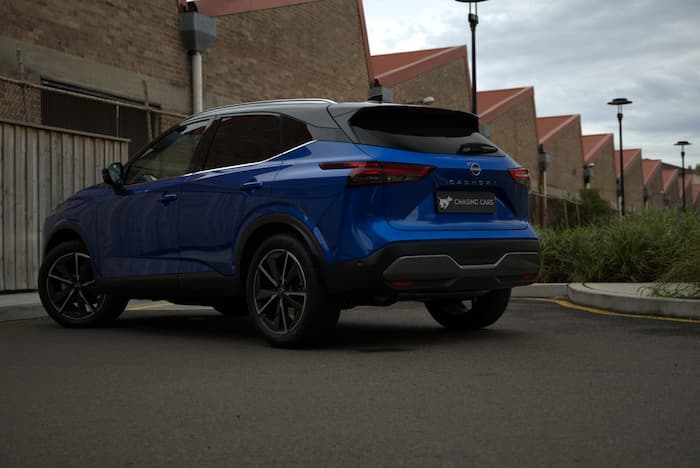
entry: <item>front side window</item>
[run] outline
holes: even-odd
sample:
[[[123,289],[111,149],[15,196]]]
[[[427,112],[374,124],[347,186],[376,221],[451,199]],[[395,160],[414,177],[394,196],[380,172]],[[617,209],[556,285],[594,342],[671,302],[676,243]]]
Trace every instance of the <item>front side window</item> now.
[[[125,184],[134,184],[153,181],[161,179],[179,176],[189,172],[194,154],[198,144],[207,127],[207,121],[200,121],[177,127],[158,140],[135,160],[129,165]]]
[[[213,138],[205,164],[203,169],[210,169],[233,166],[262,161],[281,153],[281,121],[279,117],[274,115],[242,115],[223,118],[220,123]]]

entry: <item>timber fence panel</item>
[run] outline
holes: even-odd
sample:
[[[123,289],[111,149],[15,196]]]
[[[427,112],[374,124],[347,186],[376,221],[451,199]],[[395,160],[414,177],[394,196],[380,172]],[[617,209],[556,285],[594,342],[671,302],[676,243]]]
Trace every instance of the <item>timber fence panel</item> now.
[[[38,161],[39,131],[32,128],[27,128],[27,228],[26,232],[27,236],[27,273],[28,289],[34,289],[37,281],[39,257],[39,231],[41,227],[39,220],[39,192]]]
[[[27,177],[26,128],[18,126],[15,129],[15,207],[16,211],[14,228],[15,242],[15,284],[15,289],[29,289],[27,278],[28,263],[27,244],[27,190],[29,183]]]
[[[2,144],[3,150],[3,188],[2,192],[3,198],[3,210],[4,216],[2,229],[3,243],[3,271],[5,282],[5,288],[11,290],[16,289],[16,285],[14,268],[15,258],[15,235],[14,231],[16,210],[14,206],[15,198],[15,182],[14,178],[15,148],[14,126],[6,124],[3,127],[3,140]]]
[[[20,290],[35,289],[39,266],[42,258],[43,226],[45,219],[58,204],[73,193],[101,181],[101,169],[106,166],[105,161],[123,160],[128,151],[128,140],[30,124],[0,120],[0,193],[3,197],[0,201],[0,292]]]
[[[4,242],[4,234],[1,227],[5,225],[4,202],[5,197],[4,188],[4,166],[5,154],[3,133],[5,128],[0,124],[0,291],[5,290],[4,263],[5,263]]]

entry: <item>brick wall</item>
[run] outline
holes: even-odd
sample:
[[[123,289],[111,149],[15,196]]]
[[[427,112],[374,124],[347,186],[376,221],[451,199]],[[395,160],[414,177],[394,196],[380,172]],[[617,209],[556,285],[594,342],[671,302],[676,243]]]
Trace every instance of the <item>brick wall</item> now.
[[[639,213],[644,209],[643,192],[643,177],[641,158],[637,158],[626,167],[624,172],[625,192],[625,213],[634,212]],[[677,189],[676,191],[676,198],[677,196]]]
[[[26,1],[10,2],[9,12],[4,12],[4,18],[11,21],[0,34],[59,51],[91,61],[109,65],[184,86],[189,83],[187,55],[182,48],[179,34],[178,11],[175,1],[149,0],[130,1],[112,0],[82,0],[77,2],[46,1],[42,2]]]
[[[217,18],[217,37],[212,47],[203,54],[206,105],[220,105],[228,102],[291,97],[324,97],[340,101],[363,100],[367,97],[369,81],[357,0],[326,0],[318,2],[256,11]]]
[[[649,198],[646,207],[650,209],[661,209],[664,207],[663,196],[663,182],[661,174],[661,170],[657,170],[653,176],[651,176],[646,186],[649,193]]]
[[[186,114],[191,113],[191,61],[182,46],[179,30],[179,14],[175,0],[142,0],[135,2],[116,0],[84,0],[77,2],[11,2],[0,27],[0,75],[16,71],[15,49],[23,49],[26,69],[33,75],[135,100],[144,100],[143,81],[148,83],[150,101],[170,110]],[[315,2],[217,17],[217,37],[211,47],[203,53],[205,107],[243,101],[289,97],[327,97],[338,100],[365,100],[369,82],[358,0],[323,0]],[[17,106],[0,101],[0,116],[11,117]]]
[[[523,166],[529,169],[531,177],[533,190],[537,190],[539,181],[537,131],[535,117],[534,100],[527,99],[486,124],[490,134],[490,139]]]
[[[594,172],[591,181],[591,187],[598,190],[602,198],[609,202],[612,207],[617,207],[616,171],[614,161],[614,153],[613,140],[611,139],[602,146],[590,160],[595,163]]]
[[[551,155],[551,163],[547,172],[548,193],[555,196],[576,195],[583,186],[583,176],[582,171],[583,163],[581,138],[580,119],[577,119],[575,123],[567,126],[544,143],[544,150]]]
[[[470,111],[470,98],[468,94],[466,70],[463,60],[456,60],[445,65],[438,67],[402,82],[393,87],[394,101],[398,103],[414,102],[429,96],[435,97],[433,106],[466,111]]]

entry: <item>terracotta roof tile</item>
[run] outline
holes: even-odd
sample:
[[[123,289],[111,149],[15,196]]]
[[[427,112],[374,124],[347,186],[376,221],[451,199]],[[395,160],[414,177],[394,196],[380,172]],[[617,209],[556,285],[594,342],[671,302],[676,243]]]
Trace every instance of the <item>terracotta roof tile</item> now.
[[[597,154],[602,147],[607,143],[613,141],[613,133],[603,134],[582,135],[582,146],[584,159],[584,163],[589,163]]]
[[[625,170],[636,160],[641,158],[642,150],[638,148],[636,149],[631,149],[623,150],[623,158]],[[615,150],[615,158],[616,176],[619,177],[620,173],[619,154],[619,150]]]
[[[563,130],[568,126],[580,119],[580,115],[577,114],[573,115],[552,116],[546,117],[538,117],[536,122],[537,124],[537,132],[539,143],[544,143],[555,135]]]
[[[663,192],[668,192],[672,184],[676,182],[679,174],[677,169],[671,168],[665,168],[662,170],[663,188]]]
[[[373,55],[371,59],[375,74],[376,75],[380,75],[425,59],[448,50],[452,47],[445,47],[443,48],[438,48],[379,55]]]
[[[642,159],[643,185],[647,185],[650,180],[662,167],[662,160],[646,159]]]
[[[526,87],[481,91],[477,92],[477,110],[482,121],[488,122],[505,113],[506,111],[519,104],[529,97],[534,100],[534,87]]]
[[[470,86],[467,62],[467,50],[465,45],[450,47],[371,56],[370,63],[373,70],[375,80],[383,86],[390,87],[421,74],[457,60],[463,60],[468,88]]]

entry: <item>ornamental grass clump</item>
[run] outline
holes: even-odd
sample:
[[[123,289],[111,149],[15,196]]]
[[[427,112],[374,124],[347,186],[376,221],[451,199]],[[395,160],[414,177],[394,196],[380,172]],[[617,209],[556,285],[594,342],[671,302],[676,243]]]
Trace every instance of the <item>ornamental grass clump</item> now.
[[[695,214],[685,214],[670,210],[658,211],[648,211],[640,215],[630,214],[623,219],[607,223],[562,230],[539,229],[543,262],[542,279],[547,282],[657,282],[661,284],[654,290],[658,294],[691,297],[700,296],[700,218]]]

